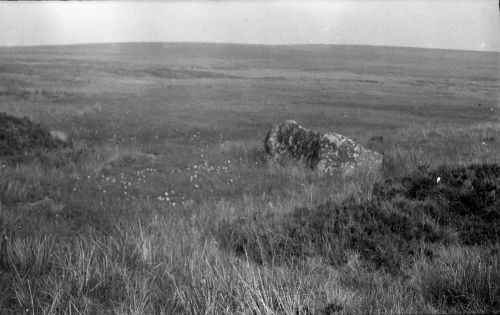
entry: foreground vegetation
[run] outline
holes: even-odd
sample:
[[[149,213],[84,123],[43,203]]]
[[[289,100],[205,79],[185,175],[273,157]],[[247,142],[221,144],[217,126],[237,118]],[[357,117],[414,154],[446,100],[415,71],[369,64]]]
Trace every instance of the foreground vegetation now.
[[[4,64],[0,110],[19,116],[27,116],[43,125],[69,133],[74,145],[47,148],[21,154],[20,159],[0,158],[0,307],[1,313],[59,314],[63,313],[112,314],[323,314],[346,313],[500,313],[500,219],[499,122],[490,87],[497,84],[481,66],[467,78],[457,79],[451,70],[436,78],[428,68],[421,77],[403,77],[414,65],[400,73],[377,73],[393,80],[386,85],[402,89],[424,106],[400,105],[379,86],[359,96],[352,108],[343,106],[352,90],[324,89],[325,84],[345,84],[357,93],[373,81],[377,66],[357,55],[370,74],[362,73],[347,84],[333,72],[309,81],[310,70],[290,68],[267,55],[263,61],[250,61],[284,78],[268,78],[267,90],[252,78],[226,78],[192,69],[175,59],[175,71],[164,71],[154,79],[135,68],[128,73],[118,61],[110,66],[86,60],[75,72],[74,60],[63,66],[82,77],[62,80],[57,70],[64,55],[57,61],[47,61],[52,67],[33,70],[47,79],[40,83],[22,64],[10,73],[9,66]],[[313,129],[332,128],[385,155],[382,170],[362,169],[350,177],[322,177],[299,165],[277,165],[267,160],[262,143],[269,122],[281,121],[286,115]],[[230,62],[225,55],[222,61],[210,61],[234,75],[242,75],[245,63]],[[438,94],[457,84],[465,87],[473,80],[482,88],[450,93],[451,100],[442,100]],[[119,81],[109,94],[86,80],[100,80],[110,75]],[[284,112],[258,104],[267,100],[292,104]],[[314,108],[307,111],[293,104],[302,92]],[[335,91],[338,103],[319,105]],[[422,85],[422,95],[411,94],[415,83]],[[451,102],[462,99],[473,104],[471,108]],[[12,86],[14,80],[22,80],[27,88],[22,92],[19,84]],[[425,82],[445,84],[444,77],[452,81],[445,88]],[[435,106],[424,105],[434,98],[442,102]],[[146,85],[148,89],[141,99],[135,97]],[[270,76],[262,69],[251,75]],[[187,58],[189,67],[199,61]],[[243,94],[244,105],[236,105]],[[299,67],[320,67],[313,63]]]
[[[318,313],[333,310],[351,312],[495,312],[499,310],[500,261],[499,240],[499,165],[481,165],[466,169],[438,168],[424,175],[409,176],[410,186],[394,180],[384,183],[382,175],[366,169],[350,179],[320,178],[308,170],[295,166],[277,166],[266,162],[261,148],[236,147],[224,152],[218,163],[229,159],[228,166],[211,166],[212,161],[197,166],[193,175],[186,171],[175,174],[176,187],[163,183],[161,191],[147,185],[164,180],[159,163],[118,175],[109,165],[123,157],[134,156],[129,152],[94,151],[86,147],[70,152],[64,150],[47,153],[31,162],[3,167],[1,173],[1,240],[2,311],[44,313],[80,312],[155,313]],[[390,151],[393,163],[391,169],[398,165],[406,170],[410,167],[398,159],[402,152]],[[131,165],[120,165],[120,171],[136,165],[137,159],[129,158]],[[199,186],[198,190],[191,188],[193,176]],[[129,178],[133,173],[137,176],[135,182]],[[460,184],[450,182],[458,176]],[[438,174],[442,183],[435,183]]]

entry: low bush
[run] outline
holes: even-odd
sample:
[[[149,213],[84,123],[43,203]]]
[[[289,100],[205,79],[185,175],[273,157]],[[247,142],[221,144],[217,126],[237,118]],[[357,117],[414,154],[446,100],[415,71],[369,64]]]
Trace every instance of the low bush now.
[[[430,253],[422,244],[445,240],[449,236],[438,226],[425,222],[426,217],[410,216],[389,205],[378,206],[374,203],[359,204],[352,202],[347,202],[342,205],[327,203],[316,209],[299,208],[290,214],[281,217],[271,216],[264,218],[243,218],[231,223],[225,223],[219,230],[218,237],[221,245],[253,260],[259,263],[295,263],[297,259],[302,259],[307,257],[322,256],[329,264],[340,265],[346,263],[349,251],[357,251],[368,265],[374,268],[382,268],[398,274],[401,264],[406,263],[411,254],[423,251]]]
[[[54,137],[45,129],[42,126],[32,122],[27,118],[18,118],[4,113],[0,113],[0,156],[6,157],[10,160],[23,160],[26,156],[36,152],[70,146],[71,142],[66,142]]]
[[[315,209],[299,208],[289,214],[284,215],[270,214],[242,218],[221,224],[216,234],[221,246],[259,263],[291,263],[306,257],[320,256],[331,264],[335,265],[345,263],[346,253],[353,250],[359,253],[362,259],[371,267],[384,269],[397,274],[418,254],[430,257],[434,256],[431,244],[444,244],[459,243],[476,245],[498,243],[500,236],[499,226],[500,212],[500,166],[486,164],[455,168],[444,166],[434,170],[417,173],[410,177],[388,180],[376,186],[371,200],[361,203],[346,199],[341,205],[330,201]]]
[[[434,170],[421,169],[412,175],[399,179],[390,179],[375,185],[373,194],[376,199],[391,202],[399,198],[415,201],[422,207],[422,203],[426,200],[432,200],[433,207],[424,207],[423,211],[428,213],[438,224],[450,227],[459,233],[461,240],[466,244],[479,244],[496,243],[500,241],[500,164],[473,164],[465,167],[440,166]]]

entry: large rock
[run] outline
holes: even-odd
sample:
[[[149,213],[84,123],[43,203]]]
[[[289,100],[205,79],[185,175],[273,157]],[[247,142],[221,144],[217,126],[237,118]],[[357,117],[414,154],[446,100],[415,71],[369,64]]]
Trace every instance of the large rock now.
[[[304,162],[307,166],[317,171],[321,174],[350,174],[359,166],[364,165],[371,167],[380,167],[382,160],[382,155],[376,152],[368,150],[348,138],[336,133],[322,133],[311,131],[301,126],[296,122],[292,120],[288,120],[277,126],[272,127],[266,136],[265,141],[265,148],[267,152],[274,160],[281,161],[287,160],[300,161]]]

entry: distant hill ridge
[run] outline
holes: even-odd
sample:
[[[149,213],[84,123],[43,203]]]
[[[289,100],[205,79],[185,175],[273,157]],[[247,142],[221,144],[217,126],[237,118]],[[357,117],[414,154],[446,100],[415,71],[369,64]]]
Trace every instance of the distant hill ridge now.
[[[214,48],[226,48],[230,47],[235,48],[247,48],[252,47],[267,48],[271,49],[276,48],[287,49],[346,49],[350,50],[358,48],[365,48],[375,50],[390,50],[421,51],[435,51],[448,52],[465,53],[488,54],[496,54],[500,55],[500,52],[493,51],[459,50],[451,49],[412,47],[406,46],[371,45],[362,45],[354,44],[350,45],[344,44],[324,44],[320,43],[306,44],[260,44],[238,43],[212,42],[110,42],[108,43],[81,43],[57,45],[41,45],[19,46],[0,46],[0,49],[46,48],[65,48],[102,47],[129,47],[138,46],[143,47],[147,46],[152,47],[165,47],[181,46],[195,48],[207,47]]]
[[[399,76],[404,77],[431,77],[443,80],[450,79],[496,82],[500,81],[500,53],[492,52],[467,51],[398,47],[345,45],[264,45],[186,42],[182,43],[162,43],[156,42],[146,43],[127,43],[85,44],[56,46],[0,47],[1,59],[34,61],[41,60],[48,63],[56,59],[72,61],[83,60],[87,61],[96,60],[107,62],[120,62],[141,64],[146,61],[153,65],[164,65],[179,60],[184,68],[199,70],[196,66],[211,70],[213,63],[211,61],[217,60],[218,67],[223,70],[237,69],[242,71],[253,69],[295,70],[311,72],[341,72],[358,74]]]

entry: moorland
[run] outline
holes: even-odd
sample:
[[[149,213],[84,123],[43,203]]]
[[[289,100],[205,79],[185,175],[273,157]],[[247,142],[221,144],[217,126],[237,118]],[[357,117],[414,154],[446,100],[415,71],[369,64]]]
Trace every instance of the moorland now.
[[[188,43],[126,43],[33,47],[0,47],[0,112],[26,118],[42,127],[69,135],[72,145],[43,148],[13,156],[11,148],[0,149],[0,313],[61,314],[295,314],[376,313],[500,313],[500,121],[499,117],[500,53],[389,47],[325,45],[278,46]],[[312,130],[338,132],[385,156],[381,170],[361,169],[351,176],[321,176],[298,164],[279,165],[267,159],[262,141],[270,127],[289,118]]]

